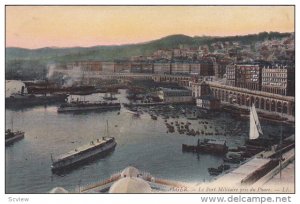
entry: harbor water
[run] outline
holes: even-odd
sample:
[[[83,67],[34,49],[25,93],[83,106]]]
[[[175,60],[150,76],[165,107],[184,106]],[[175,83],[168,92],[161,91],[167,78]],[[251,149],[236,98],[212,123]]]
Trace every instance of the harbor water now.
[[[208,154],[182,153],[182,143],[196,145],[198,139],[209,139],[226,140],[228,146],[233,147],[243,144],[248,134],[249,120],[238,121],[226,113],[221,113],[217,116],[195,120],[189,120],[180,114],[178,118],[169,118],[168,123],[177,121],[185,123],[189,121],[194,129],[200,129],[204,126],[198,122],[207,121],[207,128],[216,129],[240,129],[236,135],[191,136],[181,135],[176,131],[168,134],[164,119],[158,115],[158,120],[152,120],[150,115],[144,111],[140,117],[136,117],[122,109],[118,111],[112,111],[81,113],[57,113],[57,104],[48,106],[38,106],[30,108],[14,109],[6,109],[6,129],[21,130],[25,132],[25,138],[5,148],[5,171],[6,193],[47,193],[53,188],[59,186],[69,190],[110,177],[114,173],[123,169],[130,165],[148,172],[154,177],[189,182],[201,182],[215,179],[209,175],[207,168],[216,167],[223,163],[222,157]],[[109,135],[115,137],[117,144],[116,149],[107,156],[60,174],[52,174],[51,169],[51,153],[54,157],[74,149],[91,141],[106,135],[106,120],[109,120]],[[279,134],[280,126],[262,121],[262,129],[267,134]],[[93,101],[101,99],[105,94],[98,93],[87,96],[73,96],[69,98]],[[126,90],[121,90],[116,96],[120,102],[127,102],[126,95]],[[283,131],[291,131],[290,127],[285,126]]]

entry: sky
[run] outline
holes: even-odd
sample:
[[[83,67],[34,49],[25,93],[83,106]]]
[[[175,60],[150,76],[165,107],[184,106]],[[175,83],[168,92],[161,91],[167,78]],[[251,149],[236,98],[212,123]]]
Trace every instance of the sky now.
[[[144,42],[161,38],[169,35],[178,34],[184,34],[190,36],[222,36],[243,35],[257,33],[265,31],[290,32],[294,32],[294,6],[6,6],[6,47],[18,47],[34,49],[44,47],[73,47],[77,46],[86,47],[98,45],[117,45]]]

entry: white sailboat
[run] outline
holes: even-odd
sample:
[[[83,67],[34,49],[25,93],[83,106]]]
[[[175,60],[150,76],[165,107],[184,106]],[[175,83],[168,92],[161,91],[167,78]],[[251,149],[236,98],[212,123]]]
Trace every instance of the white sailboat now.
[[[257,139],[263,135],[263,133],[261,127],[256,110],[254,103],[253,105],[252,103],[252,106],[250,108],[250,124],[249,139],[252,140]]]

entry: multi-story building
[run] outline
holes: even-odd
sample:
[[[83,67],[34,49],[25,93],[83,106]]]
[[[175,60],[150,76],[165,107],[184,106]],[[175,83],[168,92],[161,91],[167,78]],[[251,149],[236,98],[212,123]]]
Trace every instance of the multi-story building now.
[[[202,96],[206,96],[210,94],[210,91],[209,86],[205,81],[197,82],[190,81],[189,84],[190,89],[191,87],[192,92],[192,96],[195,98],[197,98]]]
[[[214,76],[214,64],[212,59],[210,58],[203,58],[199,60],[200,64],[200,74],[198,75],[203,76]]]
[[[172,62],[171,65],[171,73],[174,74],[189,74],[191,72],[191,68],[189,63],[187,62]]]
[[[262,69],[259,65],[255,65],[243,64],[237,65],[231,64],[226,67],[226,84],[232,86],[249,89],[252,90],[261,90],[261,69]]]
[[[115,63],[113,62],[108,62],[110,61],[104,62],[103,60],[102,65],[102,72],[105,73],[111,73],[115,72]]]
[[[131,69],[131,63],[129,61],[123,60],[125,61],[117,60],[119,61],[115,61],[114,66],[114,72],[119,73],[129,73]]]
[[[294,96],[295,94],[295,70],[294,68],[286,67],[264,67],[262,70],[262,91],[278,94],[286,96]]]
[[[153,66],[153,73],[164,74],[190,74],[202,76],[213,76],[214,74],[214,64],[211,59],[203,59],[200,61],[184,61],[164,62],[155,62]]]
[[[215,70],[215,74],[216,78],[223,78],[226,73],[226,69],[227,65],[231,64],[232,60],[229,58],[220,58],[222,59],[217,58],[217,70]]]
[[[174,89],[167,89],[165,88],[158,92],[158,97],[162,100],[167,103],[188,103],[193,101],[192,97],[192,93],[190,90]]]
[[[160,74],[171,74],[171,63],[169,62],[155,62],[153,65],[153,73]]]
[[[135,73],[153,73],[153,63],[147,62],[131,62],[131,65],[130,72]]]
[[[200,73],[201,68],[201,64],[198,62],[194,63],[191,63],[190,66],[190,73],[193,74],[200,75],[201,71]]]
[[[228,65],[226,67],[226,85],[233,86],[237,85],[236,84],[236,65],[232,64]]]
[[[247,65],[242,64],[240,65],[236,65],[236,79],[235,86],[252,90],[261,90],[261,70],[262,68],[258,65],[253,65],[245,64]]]
[[[196,103],[197,107],[204,109],[211,110],[216,110],[220,109],[220,104],[221,106],[220,100],[216,98],[212,95],[205,95],[207,96],[202,96],[196,99]]]
[[[164,59],[171,60],[173,56],[173,51],[171,50],[165,49],[161,49],[159,50],[158,50],[154,52],[152,57],[155,59]]]
[[[66,67],[69,69],[80,69],[82,71],[95,71],[97,72],[102,71],[102,62],[100,61],[75,61],[77,62],[73,62],[67,63]]]

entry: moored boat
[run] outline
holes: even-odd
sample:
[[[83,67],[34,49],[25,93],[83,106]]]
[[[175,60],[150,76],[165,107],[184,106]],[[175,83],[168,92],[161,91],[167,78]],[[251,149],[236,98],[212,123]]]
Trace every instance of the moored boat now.
[[[216,176],[220,174],[225,171],[226,171],[230,169],[230,165],[225,164],[221,164],[219,167],[215,168],[208,168],[208,171],[210,175]]]
[[[71,102],[62,104],[58,107],[57,112],[61,113],[64,112],[88,111],[103,110],[119,110],[121,107],[120,103],[95,102],[81,101],[77,101],[75,102]]]
[[[15,131],[15,132],[9,129],[8,128],[5,132],[5,145],[8,145],[12,144],[17,141],[24,138],[25,133],[21,131]]]
[[[246,151],[250,152],[254,152],[252,153],[255,154],[264,150],[269,149],[270,149],[272,145],[276,144],[276,142],[273,138],[269,138],[267,135],[263,134],[263,133],[258,116],[254,104],[250,107],[250,120],[249,139],[245,141]]]
[[[49,104],[54,103],[60,103],[65,101],[68,96],[67,94],[44,94],[40,95],[34,94],[30,94],[24,93],[24,88],[22,88],[22,92],[13,94],[9,97],[5,98],[5,105],[7,108],[14,107],[28,106],[41,105]]]
[[[97,139],[94,141],[92,141],[88,144],[84,145],[66,153],[61,155],[54,159],[51,154],[52,163],[51,168],[54,172],[74,166],[78,164],[86,162],[93,158],[104,155],[115,149],[115,148],[117,144],[114,137],[112,137],[108,136],[108,124],[107,127],[107,136],[103,137],[101,138],[103,139]]]
[[[200,141],[198,138],[198,142],[197,145],[192,145],[182,144],[182,151],[191,152],[202,153],[206,153],[215,154],[224,155],[228,152],[228,148],[226,144],[226,141],[218,141],[214,140],[204,139],[204,141]]]

